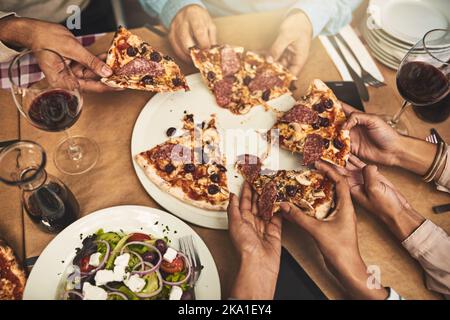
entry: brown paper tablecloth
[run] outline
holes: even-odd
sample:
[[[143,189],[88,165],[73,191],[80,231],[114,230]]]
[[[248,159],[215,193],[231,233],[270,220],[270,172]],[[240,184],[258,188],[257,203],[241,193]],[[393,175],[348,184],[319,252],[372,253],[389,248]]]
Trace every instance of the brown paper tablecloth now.
[[[82,216],[101,208],[119,205],[130,204],[158,207],[157,203],[148,195],[140,184],[133,170],[130,152],[130,142],[133,126],[141,110],[152,95],[146,92],[128,91],[105,94],[85,94],[83,112],[80,119],[70,131],[72,135],[80,134],[94,139],[100,146],[101,158],[97,166],[88,173],[78,176],[66,176],[57,171],[52,162],[48,162],[47,171],[61,178],[73,191],[80,203]],[[418,299],[440,298],[426,289],[423,282],[423,273],[419,266],[406,252],[387,229],[361,208],[357,208],[358,218],[358,232],[361,252],[366,263],[380,266],[383,285],[394,287],[403,297]],[[0,235],[5,237],[19,253],[27,257],[38,256],[53,237],[38,230],[21,211],[18,190],[0,185]],[[281,13],[262,13],[215,19],[219,32],[219,42],[245,46],[249,49],[258,50],[267,48],[273,40],[282,17]],[[316,246],[310,237],[292,225],[285,223],[283,233],[283,244],[291,253],[329,298],[339,299],[345,297],[344,293],[327,269]],[[421,214],[429,218],[449,232],[450,228],[450,215],[434,215],[430,209],[434,205],[449,202],[449,195],[435,190],[433,186],[422,183],[420,178],[399,169],[390,168],[382,170]],[[0,91],[0,139],[19,137],[35,141],[43,145],[51,159],[55,145],[63,138],[63,134],[40,131],[18,116],[16,109],[6,91]],[[213,255],[219,271],[223,298],[227,297],[237,269],[238,261],[227,232],[193,226],[206,243]],[[314,77],[325,81],[340,80],[339,73],[319,41],[315,40],[312,45],[309,60],[298,81],[297,97],[303,92]],[[380,65],[388,86],[379,89],[369,88],[371,99],[366,105],[366,111],[377,113],[394,113],[402,104],[395,88],[395,72]],[[144,28],[134,31],[161,51],[174,54],[167,41]],[[404,116],[408,123],[412,135],[425,138],[431,125],[420,122],[409,109]],[[96,41],[91,50],[95,53],[104,52],[110,44],[112,33]],[[450,140],[449,119],[446,123],[435,125],[444,139]],[[196,71],[192,66],[181,64],[186,75]]]

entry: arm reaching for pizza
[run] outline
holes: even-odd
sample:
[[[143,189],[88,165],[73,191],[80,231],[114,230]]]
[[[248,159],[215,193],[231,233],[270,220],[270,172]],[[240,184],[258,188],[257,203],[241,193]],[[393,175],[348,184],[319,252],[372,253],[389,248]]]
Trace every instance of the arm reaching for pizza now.
[[[312,38],[312,25],[307,15],[302,11],[297,9],[292,11],[280,26],[279,33],[275,41],[270,48],[270,54],[274,59],[282,64],[289,69],[292,74],[298,75],[305,64],[307,60]]]
[[[399,134],[377,115],[364,113],[358,111],[350,106],[343,103],[344,110],[348,118],[344,128],[350,131],[352,153],[361,158],[384,165],[401,167],[420,175],[424,175],[432,164],[436,151],[437,145],[412,137],[404,136]],[[439,172],[436,177],[440,176]]]
[[[191,61],[189,50],[192,46],[197,46],[202,49],[207,49],[212,45],[216,44],[216,28],[211,17],[206,9],[198,5],[195,4],[186,6],[180,10],[170,24],[169,33],[169,40],[177,56],[186,61]]]
[[[112,71],[102,60],[91,53],[81,45],[68,29],[58,24],[50,23],[34,19],[11,16],[0,20],[0,40],[7,45],[35,50],[44,49],[44,48],[54,50],[66,58],[74,62],[71,66],[74,73],[78,80],[81,89],[89,91],[100,92],[116,90],[103,84],[99,81],[100,77],[107,77],[111,75]],[[42,61],[39,63],[42,67],[43,71],[49,79],[57,79],[57,66],[54,65],[60,61]],[[51,55],[39,55],[43,59]],[[45,66],[51,66],[46,68]]]
[[[351,156],[347,167],[341,173],[346,176],[351,186],[351,194],[358,203],[378,217],[390,230],[412,256],[419,261],[426,274],[426,282],[428,288],[450,298],[450,261],[449,257],[450,247],[450,238],[444,230],[425,218],[415,211],[399,191],[393,186],[391,182],[380,173],[376,166],[365,164],[355,156]],[[323,168],[324,164],[317,164],[317,168]]]
[[[350,190],[345,178],[338,173],[331,165],[323,164],[320,168],[330,179],[336,183],[336,193],[337,201],[335,210],[324,220],[318,220],[305,214],[301,209],[289,203],[282,203],[281,207],[284,217],[307,231],[315,240],[320,250],[329,269],[347,290],[351,298],[358,299],[385,299],[388,295],[388,290],[377,283],[376,288],[368,288],[367,283],[368,277],[367,268],[360,254],[358,245],[356,225],[356,218],[350,194]]]
[[[282,220],[280,216],[275,216],[269,221],[265,221],[258,215],[257,202],[258,195],[252,191],[251,187],[246,181],[243,186],[240,201],[235,194],[231,194],[228,210],[229,230],[231,239],[237,251],[240,258],[240,265],[237,277],[231,292],[231,297],[237,299],[273,299],[277,279],[279,271],[281,250],[281,238]],[[256,271],[255,266],[259,266]]]

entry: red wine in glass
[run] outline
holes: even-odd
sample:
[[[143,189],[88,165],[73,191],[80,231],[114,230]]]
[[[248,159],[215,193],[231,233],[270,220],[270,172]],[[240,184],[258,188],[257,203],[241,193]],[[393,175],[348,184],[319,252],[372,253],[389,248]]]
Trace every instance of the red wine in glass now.
[[[44,92],[36,97],[33,100],[28,111],[28,115],[33,124],[44,130],[51,131],[62,131],[67,129],[73,125],[78,119],[81,113],[81,110],[78,97],[69,91],[60,89],[55,89]]]
[[[412,61],[404,64],[399,71],[397,75],[397,87],[401,95],[412,104],[415,111],[419,117],[426,121],[435,122],[440,122],[446,120],[450,113],[450,93],[449,80],[443,71],[432,65],[422,61]]]
[[[53,181],[48,184],[42,186],[32,192],[28,199],[28,206],[25,206],[26,211],[30,218],[42,229],[47,232],[55,233],[59,232],[76,220],[79,214],[79,205],[76,199],[70,190],[63,185]]]

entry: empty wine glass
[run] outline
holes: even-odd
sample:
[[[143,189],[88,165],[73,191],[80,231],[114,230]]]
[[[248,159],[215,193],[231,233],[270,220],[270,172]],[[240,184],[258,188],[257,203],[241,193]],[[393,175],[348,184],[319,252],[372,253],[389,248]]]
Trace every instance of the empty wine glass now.
[[[59,170],[67,174],[80,174],[86,172],[95,166],[99,156],[99,148],[93,140],[80,136],[69,136],[67,129],[74,125],[80,116],[84,100],[80,94],[78,81],[70,69],[66,60],[58,53],[49,49],[41,49],[39,50],[26,50],[14,58],[9,67],[9,77],[13,99],[20,113],[34,126],[40,129],[53,132],[62,131],[66,132],[66,138],[60,142],[54,153],[54,163]],[[34,71],[36,65],[40,66]]]

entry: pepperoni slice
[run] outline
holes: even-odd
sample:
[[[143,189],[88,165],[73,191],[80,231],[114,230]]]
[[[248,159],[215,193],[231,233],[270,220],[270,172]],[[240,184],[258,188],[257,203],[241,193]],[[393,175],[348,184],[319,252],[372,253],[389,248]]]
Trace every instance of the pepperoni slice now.
[[[317,112],[305,106],[301,105],[295,105],[295,106],[286,113],[285,113],[281,119],[281,121],[290,123],[293,122],[304,124],[309,124],[311,125],[315,123],[319,120],[319,117]]]
[[[115,74],[121,76],[144,75],[155,76],[159,76],[163,74],[164,70],[160,64],[156,62],[147,60],[141,57],[139,57],[133,60],[132,60],[116,71]]]
[[[306,137],[306,138],[303,151],[303,159],[304,165],[308,165],[311,164],[320,159],[323,153],[324,145],[324,141],[322,137],[320,135],[316,134],[311,134]]]
[[[258,211],[260,216],[265,220],[270,220],[270,219],[273,215],[273,209],[277,198],[277,194],[276,183],[272,181],[265,185],[258,200]]]
[[[221,65],[223,76],[226,77],[234,74],[240,70],[241,64],[238,55],[232,47],[226,46],[221,49],[220,53],[221,57]]]
[[[259,90],[266,91],[264,90],[270,89],[274,87],[281,86],[283,85],[283,80],[282,80],[271,72],[269,71],[264,71],[262,72],[257,74],[254,79],[250,82],[248,86],[250,91],[253,92]]]
[[[214,94],[216,98],[216,100],[219,106],[223,107],[227,105],[231,102],[231,96],[232,92],[233,80],[232,78],[226,78],[216,82],[213,89]]]
[[[244,176],[245,180],[252,184],[254,180],[255,180],[260,173],[262,164],[260,160],[257,156],[247,154],[238,156],[237,161],[237,167],[240,172]]]
[[[148,154],[151,160],[156,161],[154,160],[165,159],[170,159],[170,156],[175,145],[173,144],[165,144],[157,148],[154,149],[148,152],[151,154]]]

